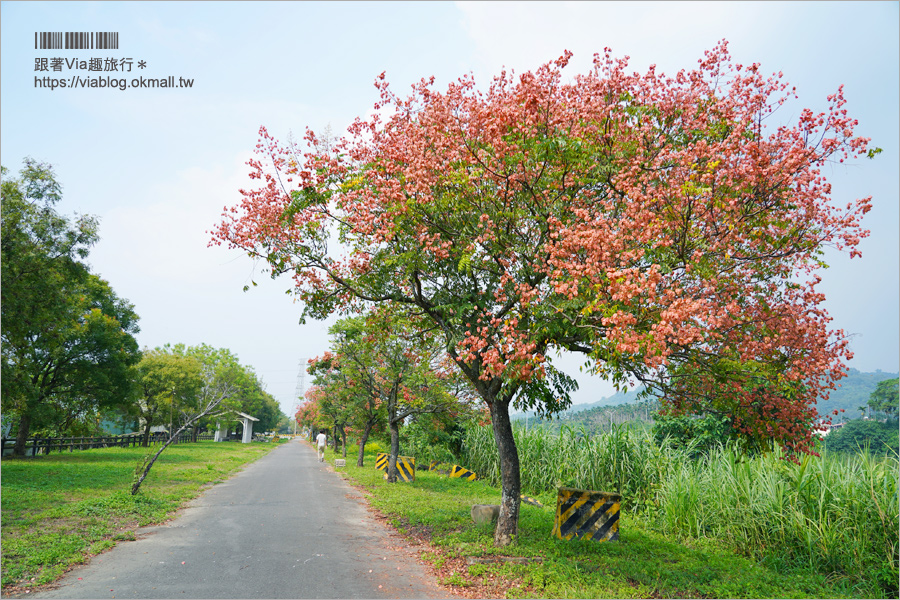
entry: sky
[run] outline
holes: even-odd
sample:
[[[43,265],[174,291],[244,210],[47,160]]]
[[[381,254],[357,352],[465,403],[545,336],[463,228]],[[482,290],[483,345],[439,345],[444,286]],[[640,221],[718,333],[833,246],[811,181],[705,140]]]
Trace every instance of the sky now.
[[[64,190],[59,212],[97,215],[101,237],[88,258],[94,272],[110,282],[117,294],[133,303],[140,320],[139,345],[150,348],[168,343],[207,344],[231,349],[245,365],[252,366],[288,415],[294,411],[301,363],[328,350],[328,321],[298,325],[301,308],[288,293],[288,279],[271,280],[242,252],[207,245],[224,208],[239,203],[261,125],[280,140],[329,126],[338,135],[358,116],[369,115],[378,96],[373,82],[382,71],[395,91],[403,92],[420,79],[435,76],[437,90],[469,72],[484,86],[504,68],[521,74],[572,50],[574,56],[565,73],[586,73],[594,55],[609,47],[615,57],[630,56],[629,69],[643,73],[652,64],[667,74],[695,67],[702,54],[724,38],[736,63],[760,62],[763,73],[783,72],[800,97],[775,114],[787,124],[795,122],[802,108],[824,110],[827,96],[843,84],[849,113],[859,120],[857,132],[885,151],[874,160],[865,159],[825,169],[837,204],[872,195],[873,208],[864,221],[872,234],[861,243],[862,259],[829,252],[821,286],[834,328],[851,335],[852,367],[864,371],[899,371],[900,301],[898,158],[900,152],[898,2],[499,2],[322,2],[1,2],[0,15],[0,161],[15,174],[26,156],[52,164]],[[35,50],[35,32],[118,31],[118,50]],[[48,78],[138,79],[170,77],[193,82],[169,89],[50,88]],[[563,356],[555,363],[580,381],[574,403],[594,402],[615,392],[611,384],[578,372],[579,359]],[[114,63],[124,71],[81,71],[72,60]],[[34,71],[43,59],[64,58],[58,71]]]

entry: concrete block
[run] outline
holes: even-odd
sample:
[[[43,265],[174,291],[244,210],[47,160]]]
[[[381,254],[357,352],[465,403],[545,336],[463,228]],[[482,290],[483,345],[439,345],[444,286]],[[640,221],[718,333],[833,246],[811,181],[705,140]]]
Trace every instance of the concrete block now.
[[[622,498],[620,494],[563,487],[558,488],[557,507],[552,535],[564,540],[581,539],[598,542],[619,540],[619,526],[620,506]]]
[[[474,522],[479,525],[489,523],[496,521],[499,515],[500,509],[500,505],[482,505],[478,504],[472,506],[471,515]]]

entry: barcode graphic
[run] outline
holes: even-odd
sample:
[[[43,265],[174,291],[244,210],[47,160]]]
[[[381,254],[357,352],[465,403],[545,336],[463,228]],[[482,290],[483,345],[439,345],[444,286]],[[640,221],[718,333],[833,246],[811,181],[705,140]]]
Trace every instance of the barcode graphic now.
[[[119,49],[119,32],[35,32],[35,49]]]

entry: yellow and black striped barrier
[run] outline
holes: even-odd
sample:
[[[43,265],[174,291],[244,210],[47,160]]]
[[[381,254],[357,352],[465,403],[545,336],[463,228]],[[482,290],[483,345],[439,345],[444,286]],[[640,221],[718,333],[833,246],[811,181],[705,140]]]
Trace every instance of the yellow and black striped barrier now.
[[[524,495],[520,495],[521,501],[528,504],[541,508],[544,508],[544,506],[541,502],[534,498],[528,496]]]
[[[453,465],[451,471],[449,475],[450,478],[459,478],[464,479],[470,481],[474,481],[477,477],[476,473],[457,465]]]
[[[413,457],[398,456],[397,463],[398,475],[400,479],[407,482],[411,482],[415,480],[415,458]]]
[[[562,487],[558,489],[557,506],[552,535],[564,540],[579,539],[598,541],[616,541],[619,537],[618,523],[620,510],[621,498],[619,494]]]
[[[416,480],[416,460],[414,456],[397,456],[397,477],[407,482]],[[375,468],[384,472],[384,478],[387,479],[387,470],[389,454],[378,454],[375,458]],[[384,464],[379,466],[382,456],[384,456]]]
[[[386,470],[388,465],[389,454],[385,453],[376,453],[376,459],[375,466],[376,470]]]

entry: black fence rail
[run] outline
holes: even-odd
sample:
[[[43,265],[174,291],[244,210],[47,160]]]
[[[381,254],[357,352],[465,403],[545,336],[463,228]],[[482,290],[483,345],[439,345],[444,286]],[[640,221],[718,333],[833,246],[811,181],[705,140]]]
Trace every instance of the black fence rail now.
[[[137,447],[141,445],[144,437],[142,433],[133,433],[131,434],[90,437],[29,438],[26,442],[24,455],[28,456],[47,455],[54,451],[61,452],[96,448],[119,447]],[[149,440],[149,446],[162,444],[169,440],[169,434],[165,432],[158,432],[150,435]],[[12,455],[16,440],[11,438],[2,438],[2,456]],[[193,436],[191,432],[184,432],[172,443],[188,443],[193,441]],[[213,433],[204,433],[197,436],[196,441],[207,441],[215,439]]]

